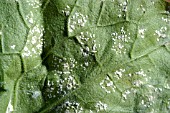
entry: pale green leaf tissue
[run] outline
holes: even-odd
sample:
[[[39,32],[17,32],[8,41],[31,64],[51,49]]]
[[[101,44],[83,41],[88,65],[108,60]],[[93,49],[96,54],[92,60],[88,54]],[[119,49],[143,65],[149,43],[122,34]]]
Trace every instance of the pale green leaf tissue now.
[[[170,111],[170,9],[170,4],[162,0],[1,0],[0,3],[0,113],[169,113]]]

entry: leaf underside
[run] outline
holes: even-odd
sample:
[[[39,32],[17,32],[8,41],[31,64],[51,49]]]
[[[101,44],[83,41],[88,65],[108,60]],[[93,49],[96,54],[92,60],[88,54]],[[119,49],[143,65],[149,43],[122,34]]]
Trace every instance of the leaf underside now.
[[[19,113],[94,113],[160,113],[170,113],[170,33],[170,21],[169,4],[161,0],[70,0],[13,0],[4,0],[0,2],[0,81],[0,113],[7,113],[14,112]]]

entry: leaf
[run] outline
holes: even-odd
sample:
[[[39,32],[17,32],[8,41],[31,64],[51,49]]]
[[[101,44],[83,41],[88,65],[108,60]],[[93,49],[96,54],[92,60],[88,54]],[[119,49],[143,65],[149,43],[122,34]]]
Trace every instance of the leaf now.
[[[41,90],[46,76],[46,68],[42,66],[41,54],[42,52],[42,43],[43,27],[42,16],[40,10],[41,5],[40,1],[31,1],[9,0],[0,1],[0,16],[1,14],[0,21],[0,107],[0,113],[8,113],[12,112],[21,113],[34,112],[39,110],[42,106],[44,102],[42,98]]]
[[[168,59],[170,58],[169,49],[169,14],[166,10],[166,3],[160,0],[147,1],[145,0],[136,1],[130,0],[100,0],[88,0],[66,1],[64,2],[56,0],[54,1],[49,1],[44,9],[45,31],[46,31],[44,37],[46,43],[44,47],[43,59],[43,64],[47,66],[48,72],[43,92],[44,98],[47,104],[38,112],[98,112],[121,113],[138,112],[142,113],[147,112],[152,112],[156,113],[161,112],[169,112],[169,99],[169,70],[170,64]]]
[[[0,2],[1,9],[0,26],[0,88],[0,112],[5,113],[11,112],[22,113],[81,113],[137,113],[161,113],[159,112],[168,113],[170,110],[170,73],[169,69],[170,65],[170,33],[169,3],[162,0],[141,0],[137,1],[131,0],[37,0],[25,1],[17,0],[15,1],[5,0]]]

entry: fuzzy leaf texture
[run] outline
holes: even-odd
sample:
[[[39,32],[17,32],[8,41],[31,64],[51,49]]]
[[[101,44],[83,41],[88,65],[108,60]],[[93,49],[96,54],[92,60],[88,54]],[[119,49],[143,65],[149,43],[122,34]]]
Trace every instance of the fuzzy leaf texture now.
[[[170,4],[163,0],[1,0],[0,3],[0,90],[0,113],[90,113],[170,113]]]

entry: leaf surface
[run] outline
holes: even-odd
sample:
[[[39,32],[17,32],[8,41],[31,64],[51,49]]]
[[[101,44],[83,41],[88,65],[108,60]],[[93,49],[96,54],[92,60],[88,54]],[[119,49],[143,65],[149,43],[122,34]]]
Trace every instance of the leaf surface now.
[[[137,112],[142,113],[155,112],[153,113],[165,112],[169,112],[169,70],[170,64],[168,59],[170,58],[169,47],[169,38],[170,40],[169,30],[170,26],[169,21],[169,14],[166,10],[167,5],[166,2],[159,0],[154,0],[150,1],[144,0],[137,1],[131,0],[76,0],[61,2],[57,0],[55,1],[49,1],[44,10],[45,30],[46,32],[44,38],[46,43],[44,47],[43,59],[43,64],[47,66],[48,73],[43,93],[47,104],[39,112],[79,112],[90,113],[94,112],[109,113],[133,113]]]
[[[169,4],[162,0],[141,0],[137,1],[133,0],[23,0],[4,0],[0,2],[0,77],[0,112],[5,113],[15,112],[18,113],[79,113],[133,113],[168,113],[170,110],[170,54],[170,21]]]

